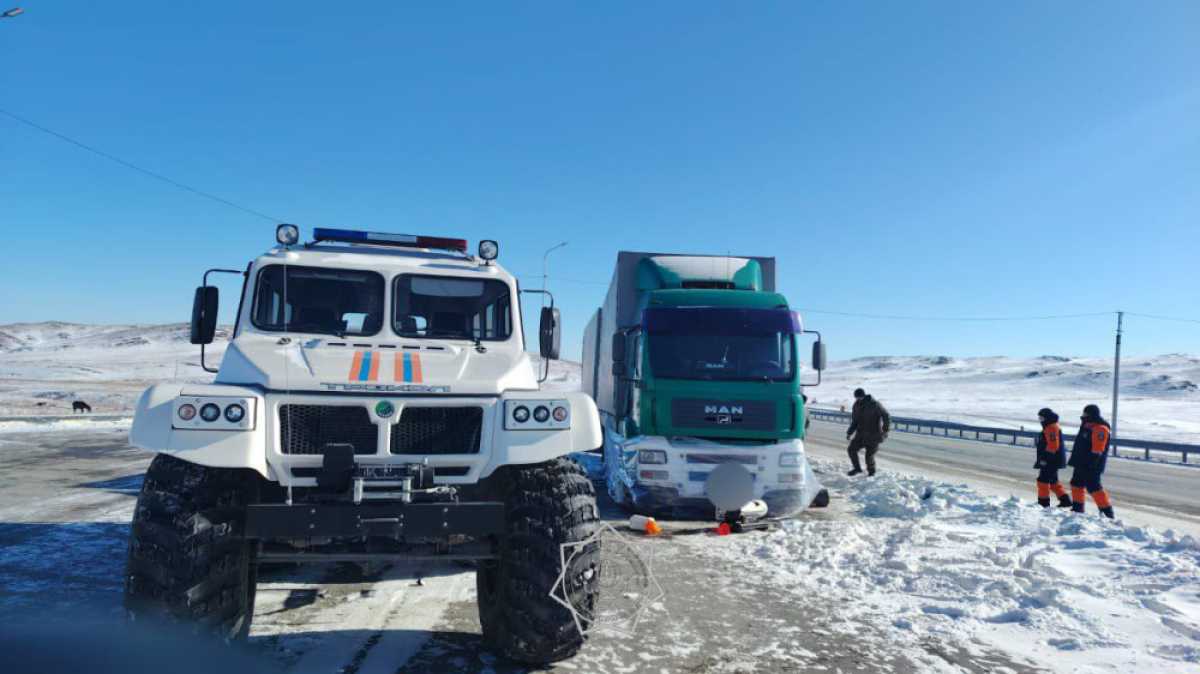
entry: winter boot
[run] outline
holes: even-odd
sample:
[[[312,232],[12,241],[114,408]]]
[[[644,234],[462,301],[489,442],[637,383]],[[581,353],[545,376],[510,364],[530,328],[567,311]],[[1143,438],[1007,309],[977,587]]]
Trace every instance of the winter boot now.
[[[1115,519],[1113,508],[1110,506],[1106,507],[1103,507],[1099,509],[1102,514],[1106,517],[1110,519]]]
[[[876,475],[876,470],[873,468],[869,468],[868,471],[868,476],[872,477]]]
[[[862,473],[863,472],[861,468],[859,467],[854,467],[852,470],[847,473],[847,476],[854,476]]]
[[[1038,504],[1044,508],[1050,508],[1050,499],[1047,497],[1039,497],[1037,500]]]
[[[1084,503],[1081,501],[1074,501],[1071,505],[1072,512],[1079,513],[1084,513]]]
[[[1069,508],[1073,507],[1073,503],[1070,497],[1066,494],[1062,494],[1058,496],[1059,500],[1058,507],[1061,508]]]

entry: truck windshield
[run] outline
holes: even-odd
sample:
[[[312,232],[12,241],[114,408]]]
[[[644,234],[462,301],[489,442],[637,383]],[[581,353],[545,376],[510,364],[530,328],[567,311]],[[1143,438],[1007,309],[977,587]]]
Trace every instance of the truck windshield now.
[[[795,315],[787,309],[738,309],[697,307],[693,308],[650,308],[643,313],[643,322],[651,372],[657,378],[713,380],[759,380],[790,381],[794,375],[795,348],[793,335],[801,331]]]
[[[401,275],[396,278],[394,290],[394,330],[399,336],[497,341],[508,339],[512,331],[511,300],[508,284],[496,280],[417,275]]]
[[[260,329],[270,331],[288,331],[338,335],[374,335],[381,330],[384,304],[384,278],[377,272],[276,264],[264,267],[258,274],[252,317],[253,324]]]

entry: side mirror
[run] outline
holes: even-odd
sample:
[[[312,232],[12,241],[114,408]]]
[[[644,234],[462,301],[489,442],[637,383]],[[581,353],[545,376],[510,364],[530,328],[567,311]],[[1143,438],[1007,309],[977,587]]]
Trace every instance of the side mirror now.
[[[561,334],[560,313],[558,309],[553,307],[543,307],[541,310],[539,332],[539,339],[540,353],[543,358],[549,360],[558,359],[560,352]]]
[[[217,321],[219,296],[217,286],[201,286],[195,290],[191,321],[190,338],[190,343],[203,345],[212,343],[214,339]]]
[[[625,332],[616,332],[612,338],[612,360],[614,363],[623,363],[626,358]],[[614,374],[619,374],[617,373],[614,368]]]
[[[826,369],[827,361],[827,357],[825,344],[819,340],[813,343],[812,356],[811,361],[813,369],[819,371]]]
[[[614,413],[616,417],[623,418],[629,416],[632,398],[632,383],[628,380],[622,379],[614,383],[613,396]]]

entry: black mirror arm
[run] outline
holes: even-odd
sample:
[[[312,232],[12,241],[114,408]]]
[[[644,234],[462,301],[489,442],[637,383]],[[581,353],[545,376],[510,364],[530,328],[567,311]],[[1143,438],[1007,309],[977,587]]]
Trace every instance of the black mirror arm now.
[[[213,273],[225,273],[242,275],[244,278],[248,274],[248,270],[240,270],[217,268],[207,270],[203,275],[202,280],[202,286],[207,288],[209,275]],[[208,367],[205,360],[205,345],[201,343],[201,359],[200,361],[202,369],[210,373],[216,373],[220,370]],[[241,306],[239,301],[239,307]]]

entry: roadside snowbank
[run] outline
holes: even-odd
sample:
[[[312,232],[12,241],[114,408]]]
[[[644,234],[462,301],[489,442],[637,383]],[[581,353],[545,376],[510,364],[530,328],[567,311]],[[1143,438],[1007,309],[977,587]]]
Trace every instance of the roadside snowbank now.
[[[132,417],[127,417],[103,419],[94,419],[82,417],[75,419],[50,418],[45,420],[39,420],[27,418],[15,420],[0,420],[0,433],[52,432],[65,431],[109,431],[128,430],[132,422]]]
[[[966,486],[883,472],[871,479],[840,478],[841,465],[819,459],[814,462],[825,476],[835,499],[847,499],[858,516],[839,520],[794,519],[765,537],[740,537],[721,547],[725,553],[751,561],[796,595],[836,605],[847,621],[830,629],[853,633],[863,622],[877,628],[895,645],[928,652],[930,642],[947,642],[966,649],[982,646],[1055,671],[1116,671],[1195,672],[1200,664],[1200,542],[1190,536],[1101,520],[1090,503],[1088,516],[1074,516],[1058,509],[1044,510],[1029,501],[983,496]]]

